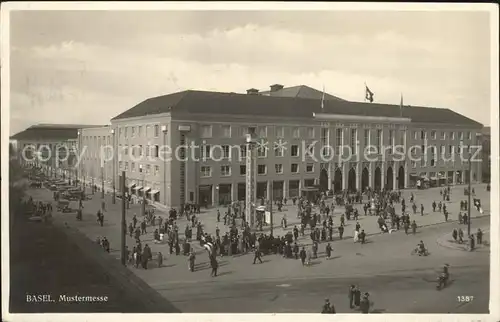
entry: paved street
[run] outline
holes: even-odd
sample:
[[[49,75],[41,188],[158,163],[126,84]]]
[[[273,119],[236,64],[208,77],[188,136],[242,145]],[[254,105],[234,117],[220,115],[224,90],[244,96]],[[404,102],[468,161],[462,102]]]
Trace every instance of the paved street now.
[[[440,213],[413,215],[419,226],[432,225],[418,230],[417,235],[406,235],[402,232],[370,236],[366,245],[352,243],[352,239],[333,242],[333,259],[327,261],[324,257],[325,242],[320,245],[320,258],[309,267],[302,267],[299,261],[286,259],[273,255],[263,257],[264,263],[252,265],[253,255],[246,255],[220,259],[219,277],[211,279],[207,255],[202,251],[198,253],[196,272],[188,272],[186,256],[168,255],[167,245],[152,244],[152,227],[148,228],[149,235],[141,238],[152,247],[153,252],[160,251],[167,256],[162,269],[154,268],[147,270],[131,268],[140,277],[185,312],[270,312],[274,311],[317,312],[326,296],[338,305],[338,311],[350,311],[345,302],[348,285],[355,282],[373,294],[377,309],[389,312],[484,312],[487,308],[488,299],[484,298],[489,284],[489,252],[483,250],[470,253],[438,245],[437,240],[448,234],[458,223],[454,222],[438,225],[433,225],[445,220]],[[111,241],[112,255],[118,257],[120,209],[120,200],[113,206],[108,199],[104,227],[97,226],[95,213],[99,207],[100,194],[96,194],[93,200],[85,203],[84,222],[77,222],[74,214],[56,214],[55,218],[79,229],[92,239],[104,235]],[[449,289],[439,292],[433,288],[438,269],[445,263],[451,264],[451,274],[457,274],[457,279]],[[463,185],[452,190],[452,201],[448,206],[452,220],[456,219],[459,201],[466,199],[463,195]],[[422,202],[428,210],[435,194],[439,198],[439,192],[435,189],[415,192],[417,204]],[[432,254],[428,257],[411,256],[410,252],[422,239]],[[375,216],[361,217],[360,222],[368,234],[377,232]],[[214,209],[199,216],[209,232],[215,225],[215,213]],[[476,186],[476,192],[481,199],[485,213],[489,213],[489,197],[483,186]],[[456,295],[464,295],[465,291],[476,297],[473,303],[458,306]],[[489,226],[489,216],[473,220],[473,232],[479,227],[486,231]],[[30,191],[36,198],[50,198],[50,192],[42,189]],[[131,205],[131,209],[127,211],[127,221],[136,213],[140,219],[140,205]],[[442,304],[436,305],[437,295],[450,294]],[[296,211],[289,205],[288,218],[294,218]],[[184,231],[185,219],[179,221],[180,231]],[[474,218],[479,214],[475,209],[471,211]],[[386,274],[398,275],[402,277],[387,277]],[[404,194],[408,200],[409,193],[405,191]],[[415,304],[412,298],[419,299]],[[192,305],[193,301],[197,303],[196,307]],[[235,301],[242,298],[246,301]],[[128,244],[133,245],[129,238]]]

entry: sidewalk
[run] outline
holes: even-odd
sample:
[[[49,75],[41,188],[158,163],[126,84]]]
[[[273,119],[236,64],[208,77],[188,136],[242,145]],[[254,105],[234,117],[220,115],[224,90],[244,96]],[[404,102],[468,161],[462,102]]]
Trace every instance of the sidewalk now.
[[[464,243],[460,244],[453,239],[452,233],[448,233],[437,239],[437,244],[443,247],[455,250],[465,251],[469,252],[470,251],[468,242],[468,238],[464,237]],[[476,239],[476,244],[474,252],[490,252],[490,246],[489,242],[490,240],[490,236],[489,227],[480,227],[483,232],[483,244],[478,244]],[[470,232],[475,235],[477,230],[475,230]],[[462,228],[466,234],[466,228],[464,229]]]

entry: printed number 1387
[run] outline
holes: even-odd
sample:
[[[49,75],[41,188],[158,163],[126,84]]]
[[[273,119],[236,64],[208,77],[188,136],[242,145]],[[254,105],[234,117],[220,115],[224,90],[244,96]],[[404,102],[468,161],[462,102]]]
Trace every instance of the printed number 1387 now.
[[[473,301],[474,297],[475,296],[457,296],[457,301],[460,302],[469,302]]]

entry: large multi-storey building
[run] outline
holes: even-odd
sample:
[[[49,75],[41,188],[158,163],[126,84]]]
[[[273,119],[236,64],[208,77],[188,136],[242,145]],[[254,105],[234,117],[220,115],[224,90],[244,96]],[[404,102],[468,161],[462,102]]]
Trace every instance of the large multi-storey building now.
[[[354,102],[346,101],[305,86],[286,88],[280,85],[272,85],[270,91],[261,93],[253,88],[244,94],[197,91],[186,91],[148,99],[112,119],[110,127],[82,130],[83,145],[89,145],[87,153],[91,154],[109,141],[115,149],[115,177],[124,170],[126,174],[126,190],[133,196],[144,196],[160,205],[175,206],[191,202],[205,202],[213,204],[245,199],[246,149],[246,135],[250,130],[255,132],[258,144],[256,154],[256,189],[258,198],[294,197],[300,194],[304,187],[314,186],[335,191],[347,189],[360,190],[367,187],[397,189],[415,186],[418,181],[427,181],[432,185],[465,183],[470,176],[474,181],[481,181],[481,163],[473,162],[469,176],[468,156],[474,154],[474,146],[478,144],[477,133],[481,132],[481,124],[448,109]],[[90,173],[93,169],[85,157],[83,173]],[[349,151],[355,151],[349,158]]]
[[[79,129],[85,128],[92,125],[62,124],[38,124],[30,127],[25,130],[13,135],[10,139],[16,142],[16,148],[17,158],[22,165],[35,165],[41,167],[49,174],[53,175],[57,174],[64,177],[77,177],[75,165],[77,164],[78,156],[78,137]]]

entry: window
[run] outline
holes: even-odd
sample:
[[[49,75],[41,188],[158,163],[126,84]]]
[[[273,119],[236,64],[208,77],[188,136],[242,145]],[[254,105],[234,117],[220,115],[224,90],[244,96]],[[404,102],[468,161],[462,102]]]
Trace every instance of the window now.
[[[125,162],[125,171],[128,171],[128,162]]]
[[[464,134],[463,132],[459,132],[459,140],[463,140]]]
[[[430,161],[430,165],[431,167],[435,167],[436,166],[435,161],[436,160],[432,159]]]
[[[357,154],[357,129],[351,129],[351,135],[350,140],[351,140],[350,144],[350,148],[352,152],[353,155]]]
[[[308,150],[308,156],[314,156],[314,144],[312,143],[310,144],[309,144],[307,148]]]
[[[151,173],[151,165],[147,164],[149,165],[146,165],[146,173],[149,174]]]
[[[150,152],[151,149],[151,147],[149,144],[146,148],[146,155],[148,158],[151,154],[151,150]]]
[[[341,155],[343,142],[343,131],[341,128],[337,128],[336,131],[336,149],[337,149],[336,153],[339,155]]]
[[[364,143],[365,147],[370,145],[370,130],[368,129],[364,129]]]
[[[421,133],[421,139],[423,140],[427,138],[427,134],[426,131],[422,130]]]
[[[283,164],[275,164],[275,170],[277,174],[282,174],[283,172]]]
[[[267,136],[267,127],[265,126],[260,126],[259,129],[259,137],[262,138],[266,138]]]
[[[155,145],[154,148],[154,157],[158,158],[159,156],[159,145]]]
[[[391,154],[393,154],[395,149],[395,131],[393,130],[389,130],[389,143],[390,147],[389,152]]]
[[[292,134],[293,138],[300,138],[300,128],[298,127],[294,127],[292,130]]]
[[[314,164],[310,163],[309,163],[307,164],[306,165],[306,172],[309,173],[314,172]]]
[[[441,132],[441,140],[445,140],[446,138],[446,132],[442,131]]]
[[[454,140],[455,138],[455,132],[450,132],[450,133],[449,137],[450,135],[450,139]]]
[[[416,168],[417,166],[417,162],[416,161],[412,161],[411,164],[412,164],[412,168]]]
[[[378,152],[378,154],[381,154],[382,152],[383,139],[382,136],[382,130],[380,129],[377,130],[376,141]]]
[[[211,146],[209,145],[203,145],[201,149],[201,158],[204,160],[206,160],[210,158],[211,156],[210,154],[211,150]]]
[[[247,156],[247,146],[245,145],[241,145],[240,148],[240,160],[242,160],[246,158]]]
[[[123,170],[123,162],[121,161],[118,162],[119,168],[119,170]]]
[[[211,138],[212,136],[212,126],[210,125],[202,125],[201,128],[201,137],[204,138]]]
[[[131,137],[135,137],[135,127],[133,127],[135,126],[131,127]]]
[[[127,138],[128,127],[125,127],[124,130],[124,137]]]
[[[138,130],[137,135],[139,137],[141,137],[142,133],[142,126],[138,126]]]
[[[415,131],[413,132],[414,136],[414,140],[418,140],[418,131]]]
[[[131,171],[134,172],[135,172],[135,163],[131,163]]]
[[[266,165],[258,165],[258,167],[257,171],[259,175],[265,175],[267,173],[267,169]]]
[[[209,166],[202,166],[201,169],[201,177],[211,177],[211,167]]]
[[[292,163],[291,166],[291,173],[298,173],[299,171],[299,169],[298,164],[294,163]]]
[[[451,145],[449,145],[449,149],[448,149],[450,154],[453,154],[454,152],[453,146]]]
[[[231,138],[231,126],[229,125],[222,125],[222,137],[227,138]]]
[[[283,144],[280,139],[280,142],[277,144],[275,144],[274,151],[276,157],[283,157],[284,155],[284,148]]]
[[[436,132],[437,131],[433,130],[431,132],[431,139],[435,140],[436,138]]]
[[[222,165],[221,168],[221,176],[230,176],[231,174],[231,169],[229,165]]]
[[[276,129],[276,137],[279,138],[284,138],[284,127],[282,126],[277,126]]]
[[[472,132],[467,132],[467,138],[468,140],[472,140]]]
[[[154,137],[159,137],[159,125],[154,125]]]
[[[445,154],[445,145],[441,145],[440,148],[440,154],[443,155]]]
[[[225,159],[230,159],[230,149],[229,145],[222,145],[222,157]]]
[[[291,148],[291,155],[292,157],[296,157],[299,156],[299,149],[298,145],[292,145]]]
[[[138,168],[139,168],[139,172],[142,173],[143,171],[143,166],[140,164]]]
[[[125,157],[126,156],[130,155],[129,154],[128,146],[126,145],[124,145],[123,149]]]
[[[246,173],[246,165],[240,165],[240,175],[245,175]]]
[[[330,155],[329,142],[329,129],[327,128],[321,128],[321,133],[320,138],[322,147],[322,151],[321,152],[323,156],[327,157]]]
[[[308,126],[307,131],[308,138],[313,139],[315,136],[314,129],[313,127],[309,127]]]
[[[159,167],[160,166],[156,165],[154,167],[154,175],[158,175],[159,173]]]
[[[150,125],[146,125],[145,135],[146,137],[150,137],[151,133],[151,129]]]
[[[143,147],[144,146],[140,145],[138,147],[139,152],[139,156],[142,156],[143,154]]]
[[[257,149],[257,157],[263,158],[267,157],[267,148],[264,144],[264,143],[260,145]]]

